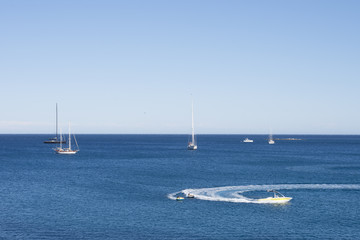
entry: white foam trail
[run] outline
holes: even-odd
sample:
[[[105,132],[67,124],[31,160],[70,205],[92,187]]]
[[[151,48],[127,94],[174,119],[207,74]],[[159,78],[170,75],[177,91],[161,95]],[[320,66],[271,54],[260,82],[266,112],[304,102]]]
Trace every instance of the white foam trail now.
[[[168,198],[172,200],[176,200],[176,195],[181,193],[181,191],[178,192],[172,193],[171,193],[167,195]]]
[[[258,199],[253,199],[244,197],[241,193],[252,191],[258,191],[272,189],[280,190],[289,189],[360,189],[360,184],[281,184],[277,185],[255,185],[233,186],[218,187],[212,188],[190,189],[185,189],[179,192],[168,194],[168,199],[176,200],[175,195],[182,193],[186,195],[190,193],[195,196],[196,199],[211,201],[219,201],[241,203],[269,203],[267,202],[258,202]]]

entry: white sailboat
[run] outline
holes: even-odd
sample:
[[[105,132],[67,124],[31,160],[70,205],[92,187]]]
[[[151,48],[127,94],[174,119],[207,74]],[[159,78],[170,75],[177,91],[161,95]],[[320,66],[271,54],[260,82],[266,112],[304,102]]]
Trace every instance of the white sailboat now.
[[[273,140],[272,133],[270,133],[269,136],[268,143],[271,144],[275,144],[275,141]]]
[[[196,150],[197,148],[196,142],[195,140],[194,125],[194,120],[193,105],[193,101],[192,104],[192,137],[191,142],[188,143],[188,147],[187,145],[188,150]]]
[[[62,145],[62,136],[60,132],[60,144],[58,148],[54,149],[57,154],[76,154],[79,150],[79,148],[74,134],[74,138],[77,148],[76,150],[73,150],[71,144],[71,136],[70,125],[70,121],[69,124],[69,129],[68,144],[68,148],[63,148]]]

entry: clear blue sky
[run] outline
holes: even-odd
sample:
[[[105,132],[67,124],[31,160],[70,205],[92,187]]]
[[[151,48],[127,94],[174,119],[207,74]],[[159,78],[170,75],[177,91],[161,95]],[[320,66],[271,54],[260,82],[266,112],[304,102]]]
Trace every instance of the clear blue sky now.
[[[290,133],[337,134],[360,134],[360,30],[360,1],[305,0],[291,1],[243,1],[239,0],[229,1],[192,0],[178,1],[121,1],[117,0],[95,1],[49,1],[45,0],[21,1],[0,1],[0,133],[53,133],[55,122],[55,102],[59,104],[60,125],[65,130],[70,119],[75,133],[191,133],[191,93],[194,98],[196,133],[268,133],[271,127],[274,135]]]

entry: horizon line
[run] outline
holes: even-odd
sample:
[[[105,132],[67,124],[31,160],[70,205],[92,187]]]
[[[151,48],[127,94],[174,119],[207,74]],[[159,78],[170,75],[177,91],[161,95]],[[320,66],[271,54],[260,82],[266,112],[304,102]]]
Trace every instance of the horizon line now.
[[[190,135],[192,134],[186,133],[76,133],[76,135]],[[272,134],[273,136],[282,135],[319,135],[338,136],[360,136],[360,133],[355,134],[335,133],[337,134],[325,133],[282,133],[278,134]],[[249,133],[201,133],[195,135],[269,135],[269,133],[259,133],[255,134]],[[52,136],[57,134],[49,133],[0,133],[0,135],[50,135]],[[67,133],[62,134],[66,136]]]

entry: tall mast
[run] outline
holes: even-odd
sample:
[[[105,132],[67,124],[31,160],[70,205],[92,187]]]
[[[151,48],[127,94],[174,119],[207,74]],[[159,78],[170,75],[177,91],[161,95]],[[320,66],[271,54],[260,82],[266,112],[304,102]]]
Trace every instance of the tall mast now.
[[[58,139],[58,105],[56,102],[56,139]]]
[[[71,150],[71,139],[70,126],[70,120],[69,122],[69,150]]]
[[[60,128],[60,149],[62,149],[62,132]]]
[[[193,105],[193,100],[192,102],[192,144],[196,145],[195,144],[194,129],[194,120]]]

